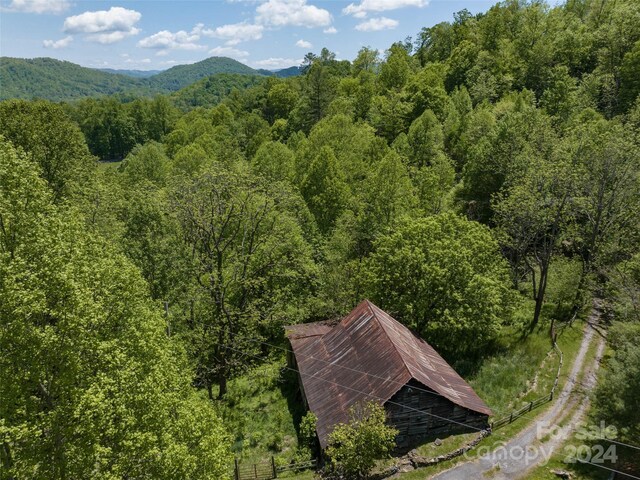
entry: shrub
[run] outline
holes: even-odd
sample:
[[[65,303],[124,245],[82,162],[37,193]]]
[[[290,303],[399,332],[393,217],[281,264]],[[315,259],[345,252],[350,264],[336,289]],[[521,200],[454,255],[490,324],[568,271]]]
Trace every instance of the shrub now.
[[[350,421],[346,424],[342,423],[337,425],[329,437],[329,446],[326,453],[330,457],[333,470],[348,479],[358,479],[367,478],[377,460],[387,457],[395,447],[395,438],[398,433],[396,429],[385,424],[386,416],[384,408],[374,402],[363,404],[357,404],[350,408]]]

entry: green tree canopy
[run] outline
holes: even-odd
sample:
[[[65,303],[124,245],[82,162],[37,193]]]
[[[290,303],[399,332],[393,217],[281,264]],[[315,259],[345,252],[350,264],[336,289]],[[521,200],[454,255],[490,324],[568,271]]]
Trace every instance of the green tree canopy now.
[[[146,285],[132,263],[102,240],[90,236],[74,210],[51,204],[53,194],[39,177],[39,167],[5,141],[0,141],[0,220],[4,227],[0,232],[0,377],[0,463],[10,478],[160,478],[193,477],[215,479],[226,478],[229,459],[227,436],[215,412],[195,395],[185,372],[189,371],[181,351],[165,334],[165,323],[157,307],[149,300]]]
[[[417,332],[445,355],[477,354],[494,339],[501,324],[508,320],[513,298],[510,288],[507,264],[501,256],[498,245],[487,228],[475,222],[448,213],[422,219],[407,221],[376,241],[373,252],[366,266],[368,293],[374,301]]]
[[[0,133],[16,147],[20,147],[30,154],[32,159],[39,164],[41,174],[51,188],[56,201],[67,195],[79,193],[82,186],[89,178],[94,166],[94,159],[89,152],[82,133],[58,105],[44,101],[31,102],[20,100],[13,100],[0,103]]]

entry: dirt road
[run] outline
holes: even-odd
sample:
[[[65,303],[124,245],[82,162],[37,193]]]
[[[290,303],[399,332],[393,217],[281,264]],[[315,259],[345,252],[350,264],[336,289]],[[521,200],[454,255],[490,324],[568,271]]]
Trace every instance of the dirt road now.
[[[551,455],[561,455],[559,448],[576,423],[582,418],[588,405],[588,398],[573,395],[581,372],[587,367],[586,374],[582,381],[587,391],[595,385],[595,374],[606,343],[593,326],[598,323],[600,314],[599,309],[594,309],[585,327],[582,342],[567,381],[551,408],[538,416],[531,425],[507,442],[496,443],[493,450],[477,459],[461,463],[450,469],[431,477],[432,480],[458,480],[491,478],[501,480],[511,480],[525,477],[528,471],[541,464]],[[585,357],[592,341],[599,341],[595,361],[585,367]],[[552,430],[553,435],[548,435],[548,428],[567,419],[565,428]]]

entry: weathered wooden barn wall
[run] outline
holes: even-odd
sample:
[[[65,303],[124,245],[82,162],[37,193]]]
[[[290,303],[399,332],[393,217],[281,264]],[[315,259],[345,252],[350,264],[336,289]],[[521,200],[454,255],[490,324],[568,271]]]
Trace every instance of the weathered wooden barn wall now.
[[[488,416],[465,408],[455,404],[449,400],[427,388],[415,380],[411,380],[394,395],[385,405],[387,413],[388,422],[400,431],[396,439],[398,451],[407,450],[416,446],[427,438],[455,433],[469,432],[488,427]]]

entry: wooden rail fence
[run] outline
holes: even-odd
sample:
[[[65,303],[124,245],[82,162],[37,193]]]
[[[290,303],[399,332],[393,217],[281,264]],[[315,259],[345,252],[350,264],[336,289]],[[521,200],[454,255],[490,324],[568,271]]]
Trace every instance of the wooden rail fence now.
[[[273,455],[270,460],[258,463],[247,464],[243,464],[236,459],[234,467],[234,480],[270,480],[278,478],[278,474],[287,471],[301,471],[313,468],[317,465],[316,460],[312,460],[305,462],[276,466]]]
[[[554,397],[555,391],[558,385],[560,374],[563,364],[563,352],[558,347],[555,341],[552,349],[556,350],[559,356],[559,362],[553,386],[549,395],[537,399],[524,406],[518,410],[512,412],[510,415],[495,421],[490,424],[492,431],[510,423],[526,414],[539,406],[552,401]]]
[[[514,411],[508,416],[502,418],[491,423],[491,429],[494,430],[511,423],[515,420],[521,417],[525,414],[532,411],[533,409],[537,407],[553,400],[553,390],[550,394],[530,402],[518,410]]]

